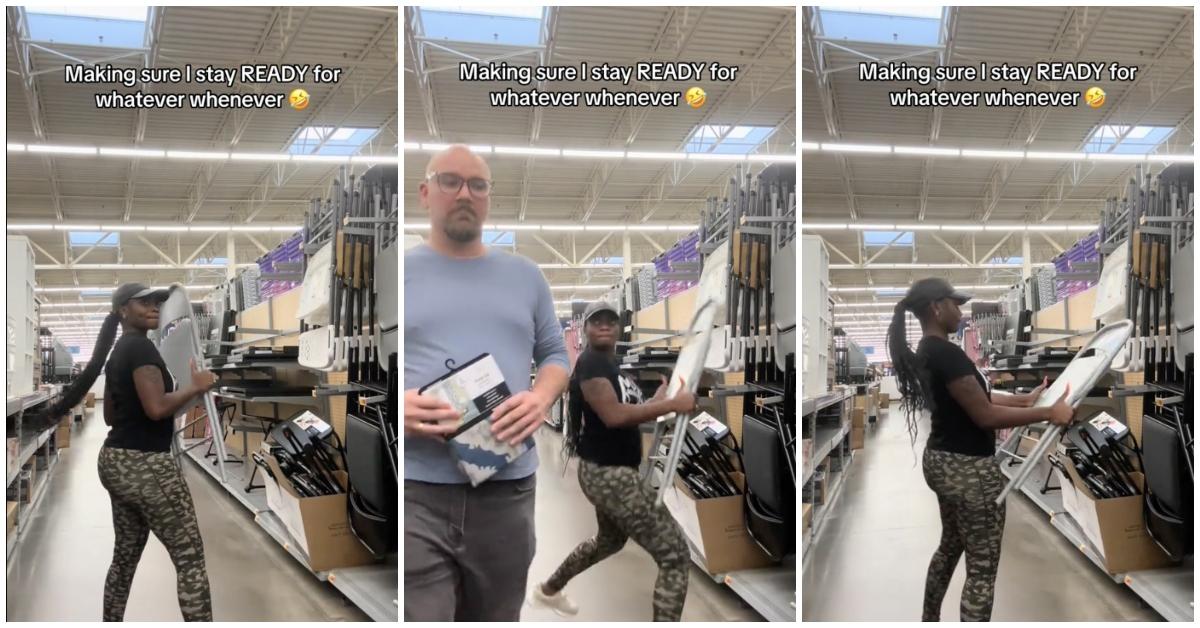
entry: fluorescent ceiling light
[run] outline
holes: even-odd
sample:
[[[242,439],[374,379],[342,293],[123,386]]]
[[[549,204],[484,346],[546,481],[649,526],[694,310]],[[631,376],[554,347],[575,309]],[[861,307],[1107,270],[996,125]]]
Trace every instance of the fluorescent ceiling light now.
[[[497,154],[507,154],[537,156],[559,156],[561,150],[557,149],[526,147],[516,147],[496,146],[493,151]]]
[[[968,232],[973,231],[984,231],[984,225],[941,225],[941,230],[946,231],[964,231]]]
[[[806,230],[843,230],[847,229],[847,223],[805,223],[802,227]]]
[[[1127,162],[1146,161],[1146,155],[1142,154],[1097,153],[1088,153],[1086,158],[1090,161],[1108,161]]]
[[[149,232],[185,232],[189,230],[189,227],[185,226],[160,226],[156,225],[152,226],[147,225],[146,230]]]
[[[895,229],[903,231],[936,231],[941,229],[940,225],[918,224],[895,224]]]
[[[711,153],[688,153],[688,160],[717,161],[746,161],[746,155],[742,154]]]
[[[421,150],[426,151],[440,151],[449,148],[450,144],[442,143],[421,143],[420,146]]]
[[[961,154],[965,157],[1004,158],[1002,159],[1020,159],[1024,158],[1024,151],[996,150],[963,149]]]
[[[579,226],[573,225],[541,225],[541,229],[545,231],[574,231],[581,230]]]
[[[780,154],[776,155],[766,154],[751,154],[747,156],[747,160],[755,162],[769,162],[773,163],[778,162],[784,162],[784,163],[797,161],[797,156]]]
[[[398,165],[399,163],[399,157],[395,156],[379,155],[356,155],[350,157],[351,163],[362,163]]]
[[[895,225],[891,223],[885,223],[873,224],[867,223],[869,224],[851,224],[847,226],[851,229],[864,230],[894,230]]]
[[[667,160],[683,160],[687,158],[688,153],[658,152],[626,151],[626,157],[630,159],[644,159]]]
[[[515,231],[535,231],[540,230],[540,226],[535,224],[501,224],[499,225],[494,225],[490,226],[490,230]]]
[[[37,145],[36,145],[30,145],[26,148],[29,152],[38,153],[61,154],[84,155],[96,155],[96,148],[92,147],[76,146]]]
[[[99,154],[103,156],[145,157],[152,158],[163,158],[166,152],[162,150],[142,149],[116,148],[107,148],[103,147],[99,149]]]
[[[55,226],[55,230],[62,231],[97,231],[100,229],[99,225],[91,224],[59,224]]]
[[[623,159],[625,155],[624,151],[585,150],[563,149],[561,152],[563,157],[581,157],[590,158],[613,159]]]
[[[10,143],[6,145],[7,151],[12,152],[23,152],[27,149],[24,144],[16,144]]]
[[[1025,151],[1026,158],[1032,159],[1055,160],[1084,160],[1087,154],[1080,152],[1057,152],[1035,151]]]
[[[909,154],[939,156],[960,156],[960,150],[958,149],[906,146],[894,146],[894,152],[898,154]]]
[[[1169,163],[1181,162],[1194,163],[1194,155],[1148,155],[1147,160],[1152,161],[1171,162]]]
[[[321,155],[317,154],[303,155],[297,154],[292,156],[292,161],[311,162],[345,163],[349,160],[349,156],[343,155]]]
[[[832,143],[821,143],[821,150],[837,152],[881,153],[890,153],[892,149],[887,145],[870,145],[854,144]]]
[[[478,153],[489,154],[493,152],[493,147],[490,145],[469,145],[468,148],[472,151]]]
[[[985,224],[982,228],[986,231],[1025,231],[1025,225],[991,225]]]
[[[421,148],[421,144],[416,142],[403,142],[403,150],[418,150]]]
[[[146,227],[143,225],[101,225],[100,231],[145,231]]]
[[[245,161],[287,161],[291,160],[293,156],[289,154],[257,153],[241,153],[235,152],[231,154],[231,159]]]
[[[212,151],[183,151],[167,150],[165,156],[169,159],[206,160],[227,160],[230,156],[230,152]]]
[[[38,231],[53,230],[55,226],[48,224],[14,224],[10,223],[6,225],[6,231]]]
[[[814,142],[801,142],[801,150],[819,150],[821,144]]]

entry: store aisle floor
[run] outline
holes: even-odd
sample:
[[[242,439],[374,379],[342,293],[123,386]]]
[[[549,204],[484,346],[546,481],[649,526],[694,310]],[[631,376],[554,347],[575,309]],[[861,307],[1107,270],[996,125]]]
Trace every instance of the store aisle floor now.
[[[545,580],[579,543],[594,535],[597,529],[594,509],[581,492],[577,478],[577,463],[573,458],[565,472],[561,454],[562,436],[544,427],[536,437],[539,459],[536,505],[536,553],[530,571],[529,588]],[[574,621],[650,621],[652,616],[652,597],[657,568],[649,554],[630,540],[621,551],[576,577],[566,586],[566,592],[580,607],[579,614],[570,619]],[[692,563],[688,592],[682,617],[682,621],[763,621],[762,617],[725,585],[716,583],[702,570]],[[565,620],[548,609],[531,607],[527,602],[522,611],[522,621],[561,621]]]
[[[857,451],[847,483],[821,535],[803,578],[803,621],[919,621],[927,566],[937,545],[941,530],[935,494],[924,483],[919,462],[928,429],[928,420],[921,426],[915,460],[902,414],[894,407],[867,433],[865,449]],[[1045,513],[1020,494],[1009,497],[1004,537],[992,621],[1161,621],[1161,617],[1125,586],[1114,583],[1052,527]],[[942,621],[957,621],[966,565],[961,559],[942,607]]]
[[[7,572],[7,619],[18,621],[98,621],[101,615],[104,581],[114,548],[110,501],[97,476],[96,459],[107,432],[98,408],[72,435],[70,447],[64,450],[42,503]],[[214,618],[219,621],[370,621],[358,608],[345,601],[331,585],[317,581],[254,522],[249,512],[188,460],[182,466],[193,497],[203,538],[213,601]],[[175,571],[163,546],[152,534],[135,577],[125,617],[129,621],[181,621],[176,596]]]

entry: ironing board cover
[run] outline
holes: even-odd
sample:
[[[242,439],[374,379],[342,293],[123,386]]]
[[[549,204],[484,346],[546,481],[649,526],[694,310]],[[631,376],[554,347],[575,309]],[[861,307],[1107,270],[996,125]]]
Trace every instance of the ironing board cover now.
[[[1106,326],[1096,333],[1084,348],[1079,352],[1053,384],[1044,391],[1035,403],[1033,407],[1050,407],[1060,398],[1069,382],[1070,394],[1067,401],[1070,406],[1077,406],[1085,398],[1103,375],[1108,371],[1111,364],[1130,337],[1133,329],[1133,323],[1127,319]],[[1094,355],[1088,355],[1094,349]]]
[[[168,298],[160,307],[160,317],[158,331],[158,349],[163,360],[175,382],[177,390],[181,383],[188,382],[191,376],[191,364],[194,359],[197,365],[204,364],[195,322],[192,317],[191,304],[182,285],[175,284],[171,286]],[[202,400],[202,395],[198,395],[177,411],[176,416],[185,413]]]

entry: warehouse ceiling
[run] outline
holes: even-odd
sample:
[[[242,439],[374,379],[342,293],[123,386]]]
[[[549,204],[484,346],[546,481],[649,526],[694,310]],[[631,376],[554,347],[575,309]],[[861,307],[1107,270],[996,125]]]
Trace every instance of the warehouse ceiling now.
[[[1187,7],[948,7],[932,45],[904,42],[899,32],[892,43],[868,43],[826,34],[820,10],[806,6],[802,20],[803,141],[994,150],[1083,152],[1094,130],[1102,126],[1169,127],[1172,133],[1155,151],[1164,154],[1193,153],[1193,8]],[[1106,199],[1118,194],[1134,172],[1135,164],[1123,162],[1032,160],[841,153],[805,149],[803,153],[802,211],[805,222],[1096,224]],[[1100,81],[1108,96],[1103,107],[945,108],[892,108],[887,92],[932,89],[915,82],[859,82],[858,63],[871,58],[916,66],[1000,64],[1029,65],[1039,61],[1117,62],[1140,67],[1133,82]],[[915,233],[916,246],[865,246],[862,230],[816,231],[830,246],[830,263],[854,265],[870,260],[866,268],[831,270],[833,286],[906,286],[919,277],[937,274],[967,285],[1013,283],[1020,270],[879,270],[877,264],[983,262],[1022,256],[1021,235],[1003,231]],[[1030,233],[1031,263],[1047,262],[1087,232]],[[987,83],[987,90],[1083,92],[1095,82]],[[876,300],[872,293],[838,294],[842,301]],[[941,91],[966,91],[972,84],[947,81]],[[1166,164],[1152,160],[1142,166],[1156,173]],[[821,82],[817,68],[826,70]]]
[[[397,9],[384,7],[169,7],[150,8],[140,43],[115,42],[111,22],[76,23],[75,31],[96,41],[48,40],[40,23],[21,7],[7,8],[7,143],[191,151],[282,154],[310,127],[370,129],[370,140],[355,149],[359,155],[393,155],[397,147]],[[317,162],[218,161],[98,155],[82,156],[10,151],[7,156],[6,214],[9,222],[49,224],[61,222],[110,226],[157,224],[180,225],[214,224],[252,226],[301,225],[311,198],[323,197],[340,166]],[[218,284],[225,272],[174,268],[79,270],[90,264],[155,264],[168,266],[227,257],[227,238],[232,238],[237,262],[249,264],[293,234],[289,232],[219,232],[118,231],[95,246],[62,230],[8,232],[32,238],[38,264],[60,267],[37,270],[37,281],[43,288],[68,290],[40,294],[49,305],[70,302],[107,303],[105,297],[83,297],[71,287],[111,286],[132,279],[159,286],[178,281],[190,285]],[[329,84],[304,83],[312,102],[305,110],[282,109],[96,109],[93,93],[167,91],[165,85],[67,84],[63,65],[76,62],[120,68],[238,67],[242,64],[318,64],[343,70],[340,82]],[[233,89],[212,88],[215,93],[272,93],[292,89],[279,83],[246,85],[239,82]],[[184,83],[170,86],[171,93],[199,93],[210,87]],[[359,174],[368,166],[362,163],[351,166]]]
[[[680,153],[700,126],[766,127],[771,133],[755,152],[786,155],[795,153],[795,9],[787,7],[570,7],[550,7],[534,13],[536,32],[528,42],[501,41],[516,30],[498,18],[492,43],[459,41],[468,35],[437,36],[431,16],[413,7],[405,8],[404,142]],[[501,223],[639,224],[654,223],[696,224],[707,197],[721,194],[736,166],[728,162],[577,158],[487,154],[495,183],[490,222]],[[472,58],[517,66],[600,64],[629,65],[643,61],[717,62],[740,67],[733,83],[699,81],[708,94],[704,107],[576,108],[491,108],[487,93],[511,88],[519,92],[532,89],[515,82],[472,83],[459,81],[459,62]],[[576,262],[622,255],[622,235],[586,231],[532,233],[516,231],[516,251],[540,263]],[[405,149],[405,223],[429,222],[416,196],[430,152]],[[548,81],[539,90],[684,91],[697,82],[635,83],[587,83],[584,87]],[[685,234],[681,232],[639,232],[631,236],[632,263],[646,263]],[[545,269],[551,285],[612,284],[618,270]],[[752,162],[742,166],[757,172],[766,164]],[[555,291],[555,299],[566,299],[573,294]]]

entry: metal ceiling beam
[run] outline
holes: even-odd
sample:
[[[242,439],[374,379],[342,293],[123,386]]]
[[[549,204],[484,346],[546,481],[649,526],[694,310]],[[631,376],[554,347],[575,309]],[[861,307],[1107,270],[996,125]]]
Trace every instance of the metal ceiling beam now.
[[[573,265],[574,263],[564,255],[558,251],[555,247],[542,238],[536,233],[530,233],[534,240],[538,242],[549,251],[557,258],[561,260],[564,264]]]
[[[1105,114],[1095,127],[1111,124],[1113,120],[1124,123],[1129,121],[1130,115],[1122,109],[1133,94],[1139,93],[1139,88],[1146,77],[1152,74],[1156,65],[1171,48],[1183,32],[1189,32],[1193,14],[1189,13],[1163,42],[1147,64],[1143,65],[1134,81],[1126,87],[1122,96]],[[1045,222],[1061,208],[1061,202],[1057,202],[1066,196],[1064,190],[1067,176],[1076,174],[1070,163],[1058,170],[1053,182],[1043,196],[1042,221]],[[1172,91],[1169,87],[1159,91],[1149,107],[1139,107],[1141,112],[1135,123],[1127,125],[1132,128],[1139,123]],[[1133,165],[1123,170],[1114,187],[1120,187],[1137,165]],[[1191,76],[1194,60],[1184,72],[1177,76],[1169,85],[1174,85],[1185,76]],[[1085,137],[1078,145],[1076,150],[1081,150],[1088,144]],[[1075,179],[1072,189],[1077,185],[1079,179]],[[1195,113],[1189,112],[1188,119]]]
[[[998,204],[1011,175],[1016,169],[1011,163],[1000,160],[994,166],[984,191],[984,200],[982,204],[982,221],[988,220]],[[1022,122],[1028,120],[1029,124],[1028,134],[1022,143],[1022,147],[1032,144],[1052,109],[1050,106],[1040,108],[1023,108],[1020,113],[1008,138],[1003,145],[1007,147],[1012,145],[1022,128]],[[1074,60],[1078,60],[1103,21],[1107,9],[1101,7],[1098,15],[1086,33],[1081,32],[1076,42]],[[1064,24],[1060,29],[1050,51],[1057,51],[1067,28]],[[1071,23],[1079,12],[1075,9],[1071,9],[1065,23]],[[1053,92],[1059,91],[1061,83],[1052,84]],[[1086,20],[1089,11],[1085,8],[1084,15]]]
[[[1052,246],[1056,250],[1059,255],[1065,252],[1065,248],[1047,234],[1044,232],[1036,232]]]
[[[967,264],[973,264],[968,258],[964,256],[955,248],[949,244],[935,233],[930,233],[931,237],[942,245],[946,250],[950,251],[953,255]]]
[[[179,262],[165,253],[141,234],[136,234],[139,240],[141,241],[152,250],[169,263],[174,264],[178,264]]]
[[[439,122],[437,118],[437,109],[436,100],[430,79],[425,57],[425,48],[421,41],[423,37],[423,28],[419,15],[419,8],[415,6],[405,6],[405,42],[408,48],[408,53],[407,57],[412,64],[422,108],[426,123],[427,131],[432,138],[441,139],[441,131]]]
[[[29,36],[27,14],[24,7],[7,7],[7,31],[10,47],[16,60],[16,74],[20,77],[23,93],[30,118],[32,131],[39,142],[44,142],[46,138],[41,99],[34,73],[28,40]],[[42,153],[41,158],[48,175],[51,204],[57,220],[62,221],[64,217],[61,199],[59,195],[57,171],[53,157]]]
[[[636,232],[644,239],[660,254],[665,253],[666,249],[646,233],[644,232]]]

